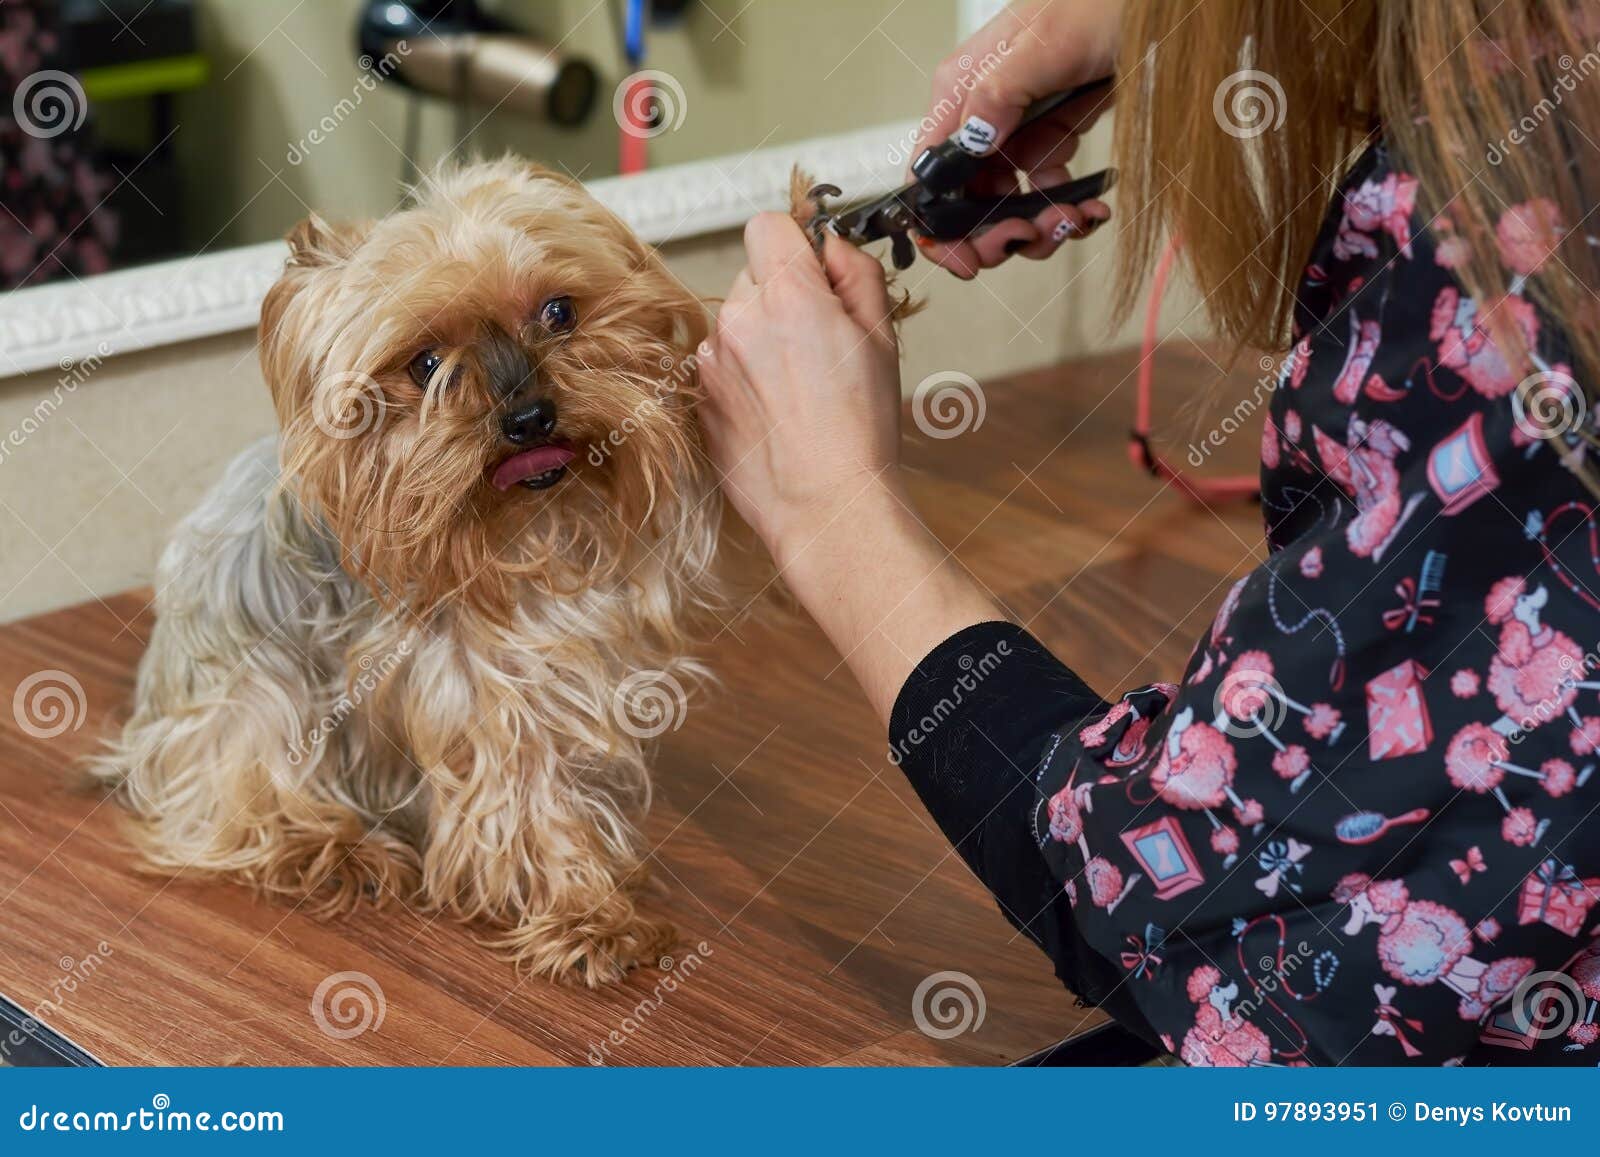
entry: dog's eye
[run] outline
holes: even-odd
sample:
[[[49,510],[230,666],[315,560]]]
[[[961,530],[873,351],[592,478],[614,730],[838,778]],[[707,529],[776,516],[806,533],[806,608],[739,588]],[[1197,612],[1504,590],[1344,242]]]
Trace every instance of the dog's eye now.
[[[412,379],[418,386],[425,389],[432,376],[442,362],[443,358],[436,350],[428,349],[416,355],[409,364],[409,372]]]
[[[552,333],[567,332],[575,326],[577,319],[576,311],[570,296],[558,296],[545,301],[539,310],[539,323]]]

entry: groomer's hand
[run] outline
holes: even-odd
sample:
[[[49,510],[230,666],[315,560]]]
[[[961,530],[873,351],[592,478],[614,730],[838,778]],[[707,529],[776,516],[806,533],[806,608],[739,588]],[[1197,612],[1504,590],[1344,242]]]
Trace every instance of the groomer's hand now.
[[[1078,148],[1080,137],[1110,106],[1106,92],[1074,102],[1014,136],[1026,108],[1034,101],[1111,74],[1116,60],[1124,0],[1044,0],[1014,4],[993,18],[940,64],[933,77],[931,107],[915,151],[964,131],[995,139],[990,164],[971,189],[978,194],[1002,194],[1017,190],[1019,170],[1035,188],[1059,185],[1070,178],[1067,166]],[[926,257],[967,279],[1017,253],[1036,260],[1050,256],[1067,238],[1084,236],[1110,217],[1110,207],[1095,198],[1075,206],[1051,206],[1032,220],[1003,220],[973,240],[948,244],[919,240]]]
[[[737,277],[722,306],[700,373],[708,398],[702,415],[712,457],[726,478],[725,490],[739,513],[756,529],[780,564],[865,489],[898,486],[900,403],[898,356],[883,268],[876,259],[829,235],[821,265],[801,229],[787,215],[766,212],[750,221],[745,231],[748,265]]]
[[[898,361],[883,270],[878,261],[830,235],[821,266],[801,230],[789,217],[769,212],[752,220],[745,231],[748,265],[735,280],[699,361],[706,399],[701,411],[707,443],[729,500],[765,541],[790,589],[844,657],[881,719],[887,719],[896,695],[915,662],[957,630],[1001,613],[918,520],[899,474],[900,389]]]

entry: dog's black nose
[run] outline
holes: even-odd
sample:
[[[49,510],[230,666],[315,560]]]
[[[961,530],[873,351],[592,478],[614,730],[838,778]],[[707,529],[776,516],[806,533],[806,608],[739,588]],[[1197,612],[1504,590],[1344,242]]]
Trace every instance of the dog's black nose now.
[[[557,410],[553,399],[543,398],[525,403],[508,412],[501,420],[502,433],[509,442],[518,445],[528,444],[549,436],[555,429],[557,422]]]

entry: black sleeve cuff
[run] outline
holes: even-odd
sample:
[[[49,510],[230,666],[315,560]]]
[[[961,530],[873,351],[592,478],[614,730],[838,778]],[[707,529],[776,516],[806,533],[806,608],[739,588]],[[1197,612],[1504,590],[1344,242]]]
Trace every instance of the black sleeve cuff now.
[[[1047,742],[1056,731],[1076,727],[1108,710],[1107,704],[1025,630],[1009,622],[993,621],[966,627],[937,646],[916,666],[900,691],[889,720],[890,759],[899,765],[946,836],[965,856],[964,841],[997,810],[1025,816],[1033,801],[1031,778]]]
[[[1157,1039],[1123,985],[1120,971],[1091,948],[1076,927],[1070,903],[1033,838],[1032,821],[1038,796],[1034,776],[1045,749],[1057,732],[1074,732],[1110,707],[1026,631],[1008,622],[986,622],[962,630],[940,644],[917,665],[900,692],[890,717],[890,758],[899,765],[950,843],[996,900],[1007,919],[1051,957],[1060,981],[1083,1002],[1099,1006],[1154,1044]]]

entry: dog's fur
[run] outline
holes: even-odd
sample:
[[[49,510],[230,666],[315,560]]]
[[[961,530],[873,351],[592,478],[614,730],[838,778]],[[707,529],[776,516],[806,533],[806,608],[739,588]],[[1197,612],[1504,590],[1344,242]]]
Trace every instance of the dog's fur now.
[[[692,414],[694,351],[708,329],[705,309],[619,221],[572,182],[510,159],[438,174],[412,207],[370,225],[334,228],[313,217],[291,232],[289,265],[263,304],[259,351],[282,430],[245,453],[179,529],[159,563],[155,630],[139,671],[135,710],[120,738],[92,769],[136,814],[139,848],[158,869],[220,875],[324,912],[393,899],[475,924],[486,943],[534,973],[598,984],[668,946],[672,932],[637,907],[646,872],[639,825],[651,792],[639,726],[618,691],[645,673],[673,697],[703,674],[689,647],[727,603],[716,556],[722,512]],[[511,453],[498,424],[511,393],[532,388],[548,391],[559,408],[557,436],[580,450],[569,476],[547,490],[495,489],[488,474]],[[579,318],[571,333],[553,336],[537,323],[541,302],[570,294]],[[421,348],[437,348],[445,361],[421,389],[406,368]]]

